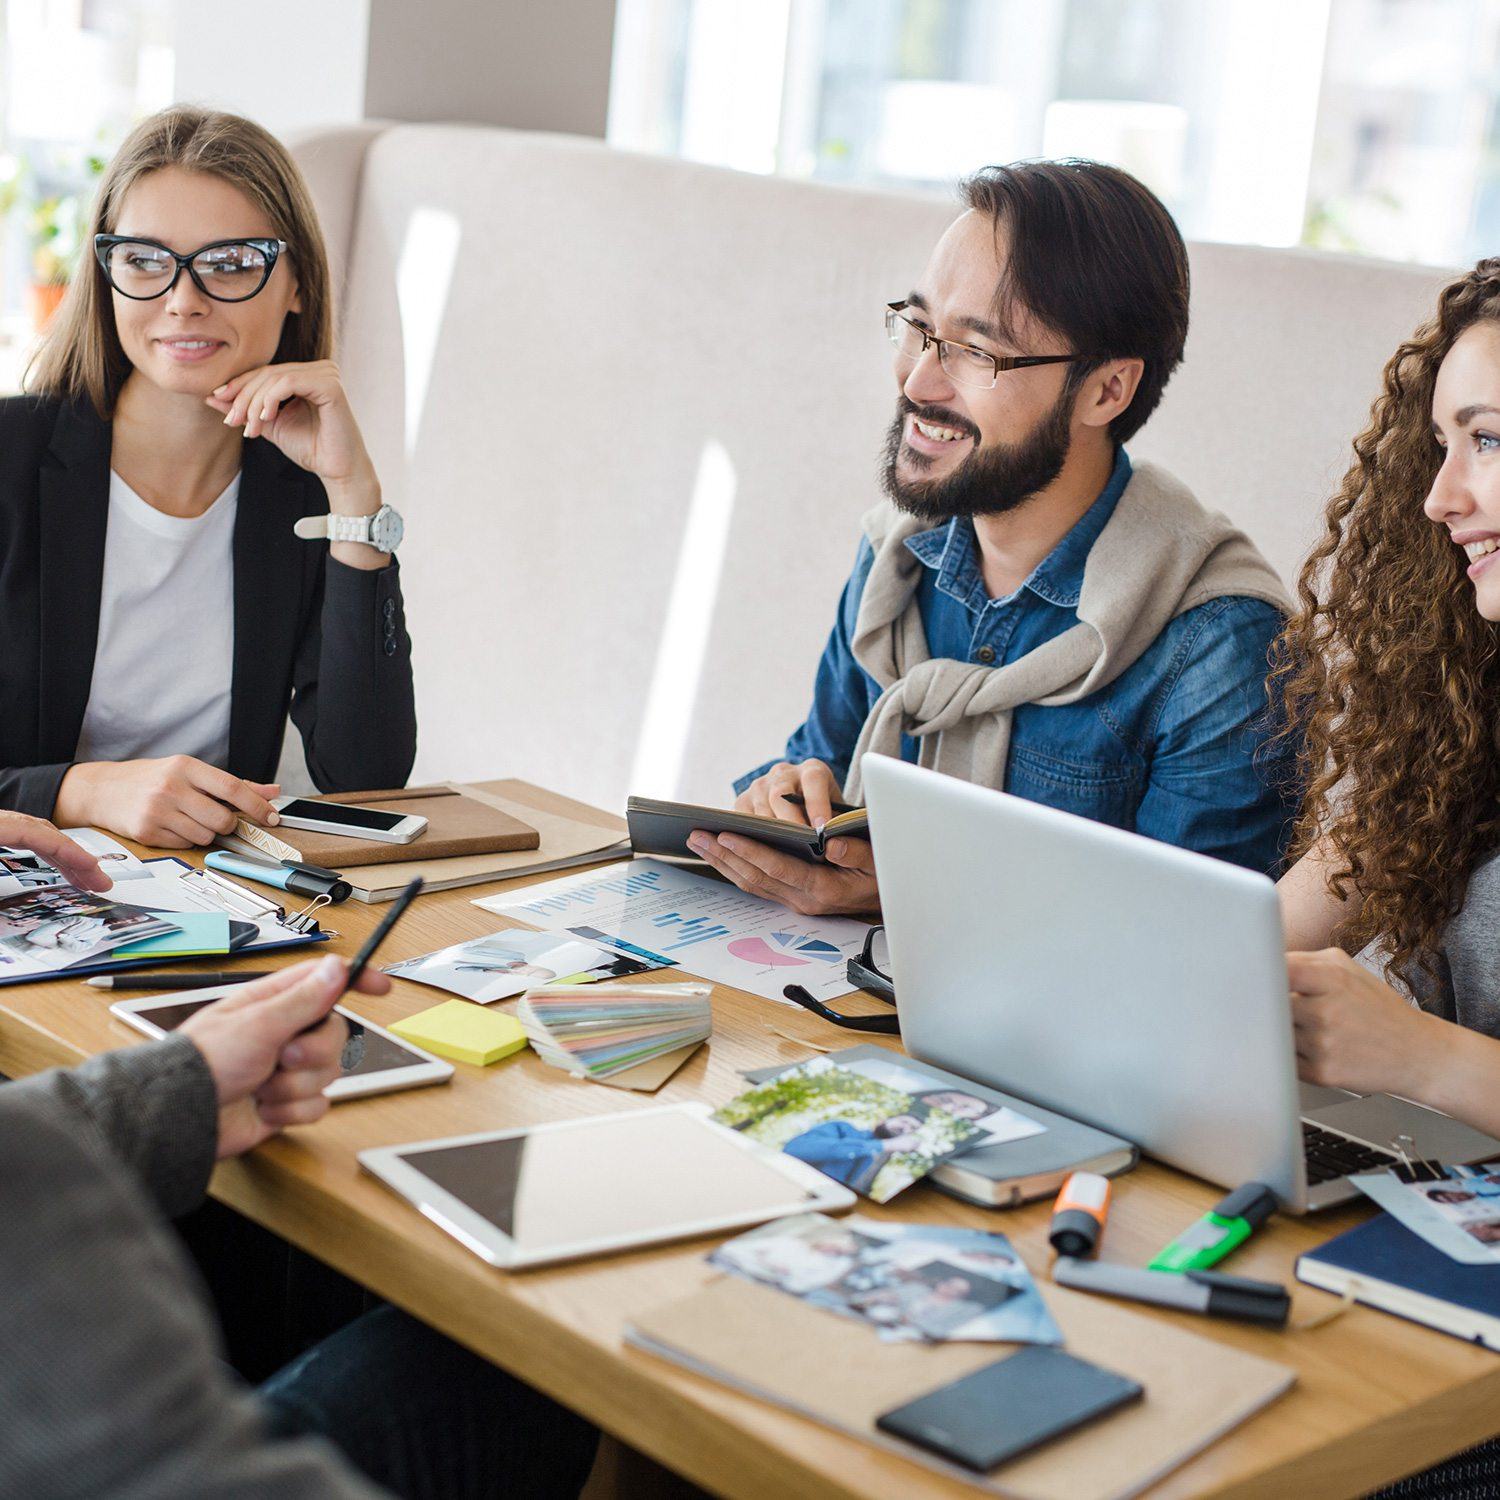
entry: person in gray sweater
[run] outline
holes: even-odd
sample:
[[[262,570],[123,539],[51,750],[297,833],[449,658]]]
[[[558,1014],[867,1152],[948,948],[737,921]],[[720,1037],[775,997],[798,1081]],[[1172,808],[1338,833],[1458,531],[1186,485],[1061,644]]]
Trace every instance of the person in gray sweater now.
[[[223,1364],[210,1310],[181,1245],[166,1222],[202,1200],[214,1161],[249,1150],[286,1126],[311,1124],[329,1108],[321,1090],[337,1075],[345,1027],[330,1011],[347,979],[342,959],[312,960],[245,987],[191,1019],[172,1036],[0,1086],[0,1351],[0,1495],[39,1500],[230,1500],[367,1500],[393,1494],[427,1497],[574,1496],[588,1475],[597,1435],[586,1422],[392,1307],[380,1307],[329,1337],[253,1392]],[[110,884],[92,857],[41,820],[0,813],[0,844],[31,848],[79,885],[98,890]],[[371,994],[390,988],[386,976],[367,971],[357,988]]]

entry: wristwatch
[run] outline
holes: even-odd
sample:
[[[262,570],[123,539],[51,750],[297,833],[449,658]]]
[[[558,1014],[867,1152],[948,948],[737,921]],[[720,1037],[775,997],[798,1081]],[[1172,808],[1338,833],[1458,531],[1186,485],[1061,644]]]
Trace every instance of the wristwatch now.
[[[301,518],[294,525],[294,533],[302,539],[318,539],[326,536],[330,542],[355,542],[369,545],[380,551],[394,553],[400,544],[404,533],[404,524],[400,513],[388,504],[382,504],[376,513],[365,516],[349,516],[336,514],[318,515]]]

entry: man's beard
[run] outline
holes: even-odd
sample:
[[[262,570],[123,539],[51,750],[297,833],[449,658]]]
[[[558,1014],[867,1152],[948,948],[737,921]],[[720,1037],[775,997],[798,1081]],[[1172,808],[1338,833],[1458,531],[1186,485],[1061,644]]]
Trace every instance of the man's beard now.
[[[941,407],[915,405],[903,395],[898,396],[897,411],[886,440],[881,475],[883,488],[897,507],[917,517],[937,522],[956,517],[995,515],[1015,509],[1056,480],[1069,454],[1072,393],[1066,389],[1054,406],[1022,442],[979,449],[979,433],[972,423]],[[907,415],[968,433],[975,445],[967,459],[946,477],[905,481],[897,473]],[[913,468],[929,468],[934,460],[909,448],[906,455]]]

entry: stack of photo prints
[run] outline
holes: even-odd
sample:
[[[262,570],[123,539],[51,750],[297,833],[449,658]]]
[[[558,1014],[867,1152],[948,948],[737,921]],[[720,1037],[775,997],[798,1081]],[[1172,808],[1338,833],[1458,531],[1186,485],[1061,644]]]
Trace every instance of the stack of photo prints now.
[[[769,1286],[822,1309],[872,1325],[886,1341],[1062,1343],[1062,1335],[1028,1271],[1005,1236],[977,1230],[882,1223],[855,1215],[840,1221],[820,1214],[805,1214],[761,1227],[727,1242],[708,1257],[711,1265]]]
[[[439,988],[483,1005],[510,999],[534,987],[555,984],[584,984],[629,977],[668,965],[666,959],[624,956],[564,933],[549,933],[513,927],[385,967],[390,975]]]
[[[535,1052],[545,1061],[578,1077],[601,1081],[706,1040],[711,1033],[710,986],[701,983],[640,985],[557,985],[530,990],[518,1006],[517,1015]]]
[[[953,1156],[993,1138],[982,1101],[946,1089],[919,1097],[870,1074],[817,1057],[760,1083],[716,1111],[713,1119],[818,1168],[823,1174],[882,1204]],[[979,1108],[966,1110],[962,1101]]]

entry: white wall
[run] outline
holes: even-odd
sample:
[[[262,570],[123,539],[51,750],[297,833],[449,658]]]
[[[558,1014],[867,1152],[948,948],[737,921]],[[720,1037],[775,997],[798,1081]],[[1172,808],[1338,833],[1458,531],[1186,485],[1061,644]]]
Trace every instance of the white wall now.
[[[370,0],[257,0],[251,12],[225,10],[198,0],[177,0],[174,8],[175,100],[225,109],[252,117],[280,136],[317,125],[350,123],[364,117]]]
[[[607,116],[615,0],[422,0],[256,0],[253,25],[235,27],[227,40],[224,12],[199,0],[173,0],[176,62],[174,98],[248,114],[279,135],[367,118],[488,124],[604,137]]]

